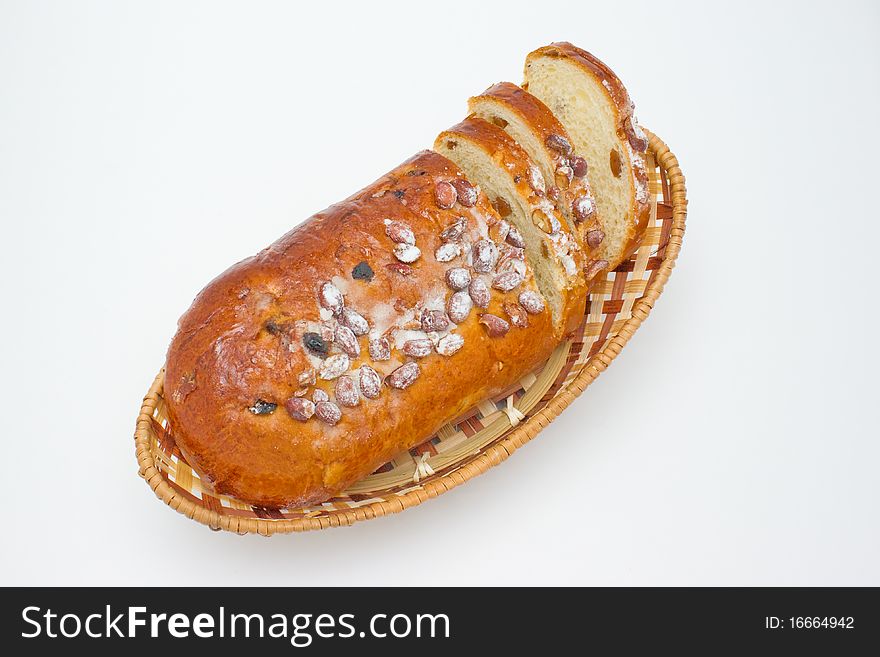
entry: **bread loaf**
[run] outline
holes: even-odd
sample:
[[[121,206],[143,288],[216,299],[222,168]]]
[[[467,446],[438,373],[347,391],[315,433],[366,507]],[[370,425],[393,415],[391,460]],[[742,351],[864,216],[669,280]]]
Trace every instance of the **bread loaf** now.
[[[604,71],[569,45],[557,45],[531,54],[526,74],[534,96],[508,83],[497,85],[470,103],[474,115],[438,136],[434,151],[422,151],[358,193],[303,222],[260,253],[233,266],[206,286],[180,320],[166,357],[165,394],[172,437],[207,489],[267,508],[315,504],[328,499],[486,399],[500,396],[548,358],[554,348],[581,324],[589,284],[605,265],[620,262],[638,241],[646,214],[640,135],[618,80],[604,86],[595,70]],[[608,169],[608,148],[620,153],[620,174],[600,173],[591,193],[590,177],[600,165]],[[567,95],[550,88],[563,82],[591,102],[567,103]],[[602,132],[594,141],[589,130]]]
[[[635,119],[633,103],[619,78],[595,56],[568,43],[562,42],[536,49],[526,57],[524,88],[548,106],[570,134],[576,151],[587,160],[590,184],[595,195],[605,235],[599,255],[613,269],[634,252],[640,243],[647,225],[649,213],[647,179],[644,157],[648,141]]]
[[[554,321],[520,248],[497,229],[502,222],[484,194],[466,180],[456,166],[436,153],[424,151],[355,195],[306,221],[256,256],[239,263],[211,282],[181,319],[167,356],[166,395],[173,434],[183,455],[213,490],[265,507],[311,504],[329,498],[486,398],[499,394],[546,359],[563,335],[563,324]]]

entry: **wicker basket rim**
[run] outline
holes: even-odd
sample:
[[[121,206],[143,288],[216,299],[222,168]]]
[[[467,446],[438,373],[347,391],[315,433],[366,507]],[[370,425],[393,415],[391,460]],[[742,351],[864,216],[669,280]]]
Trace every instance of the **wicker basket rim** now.
[[[162,501],[184,515],[216,530],[221,529],[241,534],[256,533],[263,535],[304,531],[351,525],[356,522],[399,512],[442,494],[485,472],[505,460],[518,449],[536,436],[581,394],[616,357],[650,312],[670,275],[681,248],[685,228],[687,205],[685,178],[675,156],[664,142],[647,129],[649,149],[654,155],[657,164],[666,174],[671,194],[673,223],[663,260],[642,297],[634,303],[631,316],[601,350],[591,358],[575,378],[539,411],[477,457],[460,468],[404,494],[325,516],[275,520],[229,516],[204,508],[181,496],[163,477],[150,450],[150,436],[152,417],[163,388],[164,368],[158,373],[144,399],[138,416],[134,437],[139,473]]]

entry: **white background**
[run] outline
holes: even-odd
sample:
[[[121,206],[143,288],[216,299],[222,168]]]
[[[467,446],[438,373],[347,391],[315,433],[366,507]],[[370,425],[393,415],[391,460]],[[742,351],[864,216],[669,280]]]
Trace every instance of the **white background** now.
[[[880,584],[876,251],[878,243],[877,110],[880,88],[880,11],[876,2],[795,3],[507,2],[361,3],[1,2],[0,7],[0,243],[2,386],[2,527],[0,584],[327,584],[667,584],[784,585]],[[265,538],[212,532],[163,506],[138,476],[132,434],[141,399],[161,364],[176,321],[203,284],[232,263],[259,250],[300,220],[366,184],[433,140],[434,134],[464,117],[467,97],[502,79],[520,82],[524,55],[536,47],[560,38],[573,41],[606,60],[629,86],[643,123],[669,142],[687,175],[691,212],[680,262],[653,313],[610,369],[547,430],[501,466],[444,496],[399,515],[338,530]]]

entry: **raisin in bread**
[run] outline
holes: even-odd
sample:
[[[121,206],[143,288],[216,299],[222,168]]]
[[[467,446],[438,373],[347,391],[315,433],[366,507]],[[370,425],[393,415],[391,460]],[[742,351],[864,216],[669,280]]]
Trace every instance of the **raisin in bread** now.
[[[312,217],[260,253],[230,268],[202,291],[181,320],[167,355],[165,393],[172,433],[179,448],[210,489],[264,507],[314,504],[330,498],[406,449],[415,446],[477,403],[502,393],[548,358],[577,312],[568,301],[561,321],[553,317],[523,251],[522,237],[513,237],[486,198],[451,161],[433,152],[422,152],[352,197]],[[559,260],[530,251],[543,271]],[[582,286],[558,280],[561,289],[583,297]]]
[[[539,168],[548,184],[547,193],[567,220],[570,229],[579,239],[581,246],[587,254],[587,268],[593,277],[607,262],[601,262],[600,248],[605,235],[589,183],[587,161],[575,152],[570,137],[564,127],[548,108],[532,94],[509,82],[501,82],[469,100],[469,109],[475,115],[501,127],[520,145]]]
[[[434,149],[456,163],[489,197],[508,228],[503,225],[508,241],[515,230],[516,243],[524,246],[528,261],[532,265],[539,288],[550,304],[554,319],[568,332],[575,330],[582,319],[586,294],[585,280],[583,274],[583,254],[551,199],[547,198],[544,177],[522,148],[502,128],[477,117],[470,117],[437,136]]]
[[[644,157],[647,146],[646,136],[635,121],[633,103],[619,79],[607,66],[591,54],[568,43],[556,43],[535,50],[526,57],[524,89],[548,106],[565,127],[573,140],[575,151],[588,161],[590,182],[595,195],[605,234],[600,256],[614,268],[633,253],[640,243],[647,225],[649,213],[647,179]]]

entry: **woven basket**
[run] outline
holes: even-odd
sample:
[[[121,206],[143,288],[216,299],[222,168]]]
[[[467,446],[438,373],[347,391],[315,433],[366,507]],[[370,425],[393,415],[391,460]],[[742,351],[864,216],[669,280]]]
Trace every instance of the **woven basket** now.
[[[683,239],[687,203],[684,177],[674,156],[663,142],[649,132],[648,164],[651,217],[643,245],[633,257],[592,287],[583,324],[574,339],[558,347],[544,366],[522,378],[517,386],[498,398],[485,401],[417,447],[403,453],[337,497],[317,506],[276,510],[252,506],[231,497],[214,495],[203,489],[197,475],[182,457],[169,430],[163,394],[164,370],[157,375],[145,398],[136,424],[135,441],[139,472],[162,501],[186,516],[217,530],[267,535],[340,526],[401,511],[439,495],[497,465],[538,434],[610,364],[649,313],[672,270]]]

